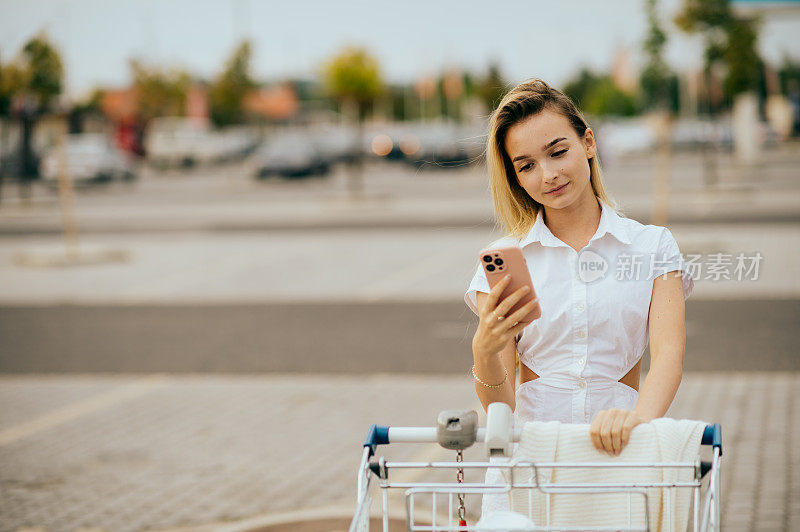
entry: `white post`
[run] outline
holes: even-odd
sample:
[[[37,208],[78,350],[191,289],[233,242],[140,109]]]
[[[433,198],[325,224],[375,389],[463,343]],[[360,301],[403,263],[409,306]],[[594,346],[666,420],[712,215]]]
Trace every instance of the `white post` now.
[[[749,165],[755,164],[758,160],[761,146],[761,139],[759,133],[758,104],[757,96],[752,91],[736,95],[733,108],[733,135],[735,156],[738,162]]]

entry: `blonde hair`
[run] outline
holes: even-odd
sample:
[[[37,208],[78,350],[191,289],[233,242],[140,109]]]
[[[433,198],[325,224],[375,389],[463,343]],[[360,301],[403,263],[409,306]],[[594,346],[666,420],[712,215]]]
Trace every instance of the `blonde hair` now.
[[[507,93],[491,116],[489,127],[486,155],[490,181],[490,187],[498,224],[508,234],[516,238],[522,238],[529,232],[543,206],[532,198],[519,184],[512,164],[504,146],[507,131],[515,124],[546,109],[558,112],[567,118],[580,139],[583,139],[589,126],[573,102],[561,92],[552,88],[539,78],[522,83]],[[590,182],[595,196],[603,201],[618,212],[616,202],[605,192],[599,160],[596,153],[589,161],[590,171]]]

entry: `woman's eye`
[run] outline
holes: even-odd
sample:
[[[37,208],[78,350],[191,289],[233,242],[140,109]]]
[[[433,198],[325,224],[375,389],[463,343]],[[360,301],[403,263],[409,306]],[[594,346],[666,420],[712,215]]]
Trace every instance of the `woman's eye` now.
[[[520,167],[519,170],[521,172],[525,172],[529,170],[533,166],[532,163],[526,163],[526,164]]]
[[[564,149],[553,153],[553,156],[560,156],[567,152],[568,150],[569,149]]]

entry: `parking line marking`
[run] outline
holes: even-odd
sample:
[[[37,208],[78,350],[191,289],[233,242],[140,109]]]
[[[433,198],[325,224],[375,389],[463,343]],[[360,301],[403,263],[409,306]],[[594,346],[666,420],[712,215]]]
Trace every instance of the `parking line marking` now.
[[[0,446],[7,445],[62,424],[72,421],[115,405],[144,395],[163,385],[167,379],[164,375],[152,375],[120,387],[62,407],[34,419],[0,431]]]

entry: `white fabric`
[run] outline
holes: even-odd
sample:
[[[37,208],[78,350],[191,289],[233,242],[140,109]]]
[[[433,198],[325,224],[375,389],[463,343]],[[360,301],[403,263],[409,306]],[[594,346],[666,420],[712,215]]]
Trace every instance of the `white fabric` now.
[[[476,524],[475,531],[508,532],[514,532],[519,531],[530,530],[536,525],[530,519],[518,513],[510,511],[498,511],[482,517]]]
[[[533,419],[564,423],[572,423],[572,418],[569,409],[559,408],[559,405],[544,405],[537,395],[530,394],[528,388],[533,380],[518,387],[516,393],[516,402],[517,408],[514,414],[514,420],[515,426],[520,427],[524,426],[526,421]],[[610,382],[592,387],[594,396],[601,395],[592,402],[591,420],[601,410],[615,408],[625,410],[632,410],[635,406],[638,396],[638,392],[628,386],[618,382]],[[499,511],[509,510],[508,498],[506,494],[500,493],[485,493],[482,499],[482,515]],[[500,469],[486,469],[485,484],[501,484],[505,482]],[[492,457],[489,462],[498,463],[508,462],[508,458]],[[514,453],[518,445],[514,445]]]
[[[697,460],[705,422],[661,418],[634,428],[629,443],[618,456],[612,457],[595,449],[589,435],[589,425],[565,424],[557,422],[529,422],[524,425],[519,445],[511,460],[537,463],[554,462],[680,462],[693,463]],[[619,493],[589,494],[563,494],[551,494],[549,504],[550,526],[627,526],[628,495]],[[539,482],[555,483],[690,482],[694,477],[690,468],[678,469],[645,468],[539,469]],[[650,530],[683,531],[687,528],[692,493],[690,488],[672,490],[667,501],[667,489],[648,489]],[[515,489],[510,494],[512,510],[528,516],[529,509],[536,525],[545,527],[548,502],[545,495],[537,490]],[[631,500],[631,526],[644,526],[645,514],[644,497],[634,496]],[[519,469],[514,481],[533,482],[533,469]],[[528,495],[534,496],[532,506]]]
[[[618,382],[640,359],[648,343],[648,318],[654,278],[674,270],[682,271],[684,299],[689,297],[694,285],[672,234],[664,227],[643,224],[619,215],[603,201],[599,200],[602,212],[597,231],[580,254],[554,236],[544,223],[541,211],[529,234],[522,241],[507,237],[488,246],[518,245],[522,248],[542,310],[542,317],[524,329],[518,342],[519,360],[541,377],[522,384],[516,390],[515,422],[518,426],[527,421],[558,421],[564,423],[590,423],[600,411],[611,408],[633,410],[638,398],[636,390]],[[482,268],[479,264],[465,296],[466,304],[477,314],[476,291],[489,292],[490,288]],[[507,497],[501,494],[488,494],[483,497],[482,512],[508,509]],[[486,483],[502,483],[500,470],[489,469],[486,475]],[[594,279],[591,263],[607,266],[604,276]]]

